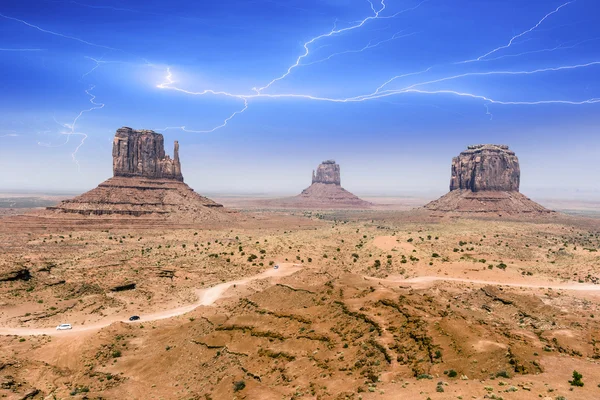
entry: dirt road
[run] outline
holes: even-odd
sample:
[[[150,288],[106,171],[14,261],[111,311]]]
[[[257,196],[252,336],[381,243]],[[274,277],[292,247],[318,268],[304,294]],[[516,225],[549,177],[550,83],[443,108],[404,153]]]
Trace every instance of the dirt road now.
[[[10,328],[0,327],[0,335],[15,335],[22,336],[45,335],[67,335],[75,333],[98,330],[110,325],[115,322],[136,323],[142,323],[166,319],[185,314],[195,309],[200,306],[210,306],[220,299],[229,288],[235,285],[244,285],[256,280],[264,279],[274,277],[282,277],[290,275],[300,270],[302,266],[298,264],[285,263],[279,265],[278,269],[270,269],[260,274],[250,277],[223,283],[209,288],[196,290],[198,300],[191,304],[164,311],[142,315],[140,321],[130,322],[126,317],[124,320],[122,316],[115,316],[94,324],[75,326],[70,330],[64,331],[57,331],[55,327],[51,328]]]
[[[281,277],[288,276],[302,269],[301,265],[288,263],[279,265],[279,269],[270,269],[258,275],[238,280],[227,282],[205,289],[198,289],[196,293],[199,300],[191,304],[164,311],[142,315],[138,323],[148,322],[166,319],[185,314],[200,306],[210,306],[220,299],[229,288],[235,285],[244,285],[256,280],[274,277]],[[565,284],[556,284],[552,283],[540,284],[514,283],[434,276],[423,276],[408,279],[400,278],[388,278],[383,280],[365,277],[367,279],[411,285],[426,284],[442,281],[458,282],[462,283],[540,289],[600,292],[600,285],[571,283]],[[72,330],[66,331],[58,331],[54,328],[0,328],[0,335],[16,335],[21,336],[44,335],[66,335],[83,332],[99,330],[115,322],[132,323],[128,320],[119,315],[93,324],[81,326],[74,326]]]
[[[408,279],[398,278],[390,278],[383,280],[389,282],[409,284],[417,284],[421,283],[425,284],[440,281],[458,282],[462,283],[486,285],[539,289],[567,290],[572,291],[579,291],[600,292],[600,285],[576,283],[558,284],[553,283],[537,284],[519,283],[512,282],[512,283],[482,280],[461,278],[456,278],[436,276],[423,276]]]

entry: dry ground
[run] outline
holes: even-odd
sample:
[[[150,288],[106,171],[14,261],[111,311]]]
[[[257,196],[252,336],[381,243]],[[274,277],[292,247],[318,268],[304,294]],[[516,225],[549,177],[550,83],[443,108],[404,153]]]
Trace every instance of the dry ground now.
[[[207,229],[188,227],[114,226],[40,225],[28,219],[22,224],[0,220],[0,327],[36,330],[67,322],[79,327],[140,315],[139,324],[116,323],[98,330],[0,337],[0,396],[10,399],[75,398],[136,399],[433,399],[528,399],[533,398],[600,399],[600,289],[600,222],[595,220],[556,217],[543,220],[432,218],[416,213],[382,212],[309,212],[249,214],[245,224]],[[293,275],[258,279],[230,286],[213,306],[202,306],[188,313],[164,320],[145,321],[143,317],[195,303],[200,289],[260,274],[276,263],[303,264]],[[569,385],[573,370],[583,373],[583,388]],[[479,282],[435,281],[418,277],[431,277],[475,280]],[[567,287],[590,288],[585,290],[558,289]]]

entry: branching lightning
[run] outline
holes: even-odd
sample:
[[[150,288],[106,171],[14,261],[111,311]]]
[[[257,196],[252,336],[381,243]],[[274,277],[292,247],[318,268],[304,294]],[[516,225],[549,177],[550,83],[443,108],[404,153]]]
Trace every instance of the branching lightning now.
[[[568,2],[561,5],[554,10],[547,14],[535,25],[528,30],[524,31],[519,34],[512,37],[507,44],[496,48],[481,56],[475,59],[471,60],[464,61],[463,63],[473,62],[476,61],[480,61],[493,54],[504,49],[506,49],[512,46],[516,40],[530,33],[539,27],[544,21],[564,7],[571,4],[577,0],[573,0]]]
[[[109,50],[120,50],[115,48],[94,43],[87,41],[77,37],[71,36],[56,32],[44,29],[36,25],[30,23],[26,21],[5,15],[0,12],[0,17],[10,20],[18,22],[35,29],[41,32],[71,40],[75,41],[91,46],[102,48]]]
[[[335,27],[329,32],[315,37],[304,43],[304,53],[298,57],[295,63],[289,67],[285,73],[279,77],[274,79],[264,86],[258,89],[254,88],[254,89],[258,94],[267,89],[275,83],[286,78],[295,68],[299,67],[303,59],[309,56],[310,52],[310,45],[322,39],[327,38],[360,28],[370,21],[379,18],[379,16],[386,8],[385,0],[381,0],[381,6],[379,10],[376,10],[374,4],[369,0],[368,1],[374,14],[348,27],[338,29]]]
[[[486,115],[489,115],[490,121],[494,120],[493,119],[493,115],[490,111],[489,109],[489,105],[486,103],[484,103],[484,106],[486,110]]]
[[[84,144],[88,136],[87,134],[76,130],[77,123],[82,116],[87,113],[104,108],[105,104],[96,102],[96,96],[90,92],[96,88],[92,86],[84,92],[90,97],[89,102],[93,105],[90,108],[80,111],[72,122],[63,124],[55,120],[58,123],[67,130],[61,131],[60,134],[66,136],[66,139],[64,143],[57,145],[52,145],[49,143],[38,142],[38,145],[46,147],[61,147],[65,145],[69,142],[71,136],[75,135],[82,137],[80,142],[71,154],[72,159],[79,169],[80,165],[78,160],[76,157],[79,150]]]
[[[580,41],[579,41],[574,44],[570,45],[560,44],[556,46],[551,48],[535,50],[529,51],[513,54],[504,55],[492,58],[487,58],[480,61],[494,61],[506,58],[519,57],[526,55],[533,54],[549,52],[553,52],[559,50],[573,49],[579,46],[584,43],[592,41],[599,40],[600,38],[592,38]]]
[[[342,55],[354,53],[361,53],[367,50],[375,48],[380,46],[386,43],[397,39],[402,38],[408,37],[417,33],[415,32],[404,34],[402,32],[398,32],[391,37],[374,43],[371,41],[365,46],[360,49],[354,50],[348,50],[340,52],[334,53],[325,58],[300,65],[304,66],[308,66],[320,63],[325,62],[335,57]]]
[[[532,32],[541,32],[540,26],[564,8],[576,2],[572,0],[561,5],[546,14],[534,25],[511,37],[504,45],[491,49],[481,56],[463,61],[425,66],[414,72],[399,72],[394,76],[381,77],[381,83],[349,97],[339,97],[293,92],[274,92],[277,83],[285,80],[298,69],[316,64],[325,63],[331,59],[354,53],[363,53],[375,48],[383,48],[392,41],[412,36],[418,33],[401,31],[386,39],[372,40],[361,48],[334,52],[315,61],[315,51],[330,47],[336,38],[354,31],[363,31],[367,25],[376,27],[372,31],[379,30],[384,20],[390,25],[392,19],[417,9],[430,0],[419,1],[415,6],[391,13],[385,0],[366,0],[370,10],[369,16],[339,28],[337,18],[333,27],[321,34],[304,41],[301,52],[290,65],[268,82],[246,90],[230,92],[216,88],[195,90],[179,86],[171,67],[166,68],[164,81],[155,86],[159,89],[173,91],[188,96],[211,96],[229,99],[239,102],[240,107],[225,118],[221,124],[206,130],[190,129],[185,126],[168,126],[156,131],[164,131],[177,129],[191,133],[210,133],[226,127],[233,119],[247,111],[251,102],[258,99],[282,100],[286,99],[338,103],[358,103],[377,100],[387,101],[389,97],[402,95],[447,96],[475,100],[485,106],[485,115],[491,120],[495,117],[490,111],[490,105],[519,106],[536,106],[553,104],[574,105],[600,104],[600,98],[571,100],[559,99],[509,99],[469,92],[463,89],[447,88],[448,83],[459,84],[468,78],[498,76],[525,76],[557,73],[600,67],[600,61],[593,61],[516,70],[491,69],[494,61],[509,58],[515,58],[537,53],[543,53],[571,49],[598,38],[585,39],[577,42],[563,43],[553,47],[508,54],[504,50],[518,47],[531,40]],[[16,22],[44,33],[106,50],[105,54],[96,58],[90,56],[84,57],[95,64],[80,77],[86,78],[101,66],[108,64],[129,64],[121,60],[110,61],[103,59],[111,51],[127,52],[119,49],[91,42],[81,38],[45,29],[29,22],[0,13],[0,17]],[[96,102],[92,86],[85,91],[92,106],[81,111],[70,124],[63,124],[60,134],[65,136],[64,143],[57,145],[38,142],[41,146],[56,147],[67,145],[72,135],[80,136],[81,140],[71,155],[78,167],[77,153],[89,136],[77,129],[78,122],[84,114],[104,108],[104,104]],[[139,12],[131,9],[90,5],[71,0],[65,2],[88,8],[112,9],[116,11]],[[0,48],[0,52],[38,52],[44,49],[30,48]],[[144,65],[163,70],[164,66],[158,66],[143,59]],[[467,69],[476,65],[486,71]],[[441,67],[452,67],[452,75],[446,71]],[[17,135],[9,133],[0,137]],[[441,73],[432,76],[434,71]]]
[[[403,13],[414,10],[428,1],[423,1],[411,8],[389,15],[383,15],[387,6],[384,0],[376,6],[372,1],[368,0],[373,14],[344,28],[337,28],[337,19],[333,29],[328,32],[312,38],[303,44],[304,51],[285,72],[262,87],[252,89],[254,94],[234,93],[211,89],[193,91],[176,86],[171,69],[167,69],[166,81],[156,86],[161,89],[171,90],[189,95],[199,96],[210,95],[227,97],[244,101],[244,108],[228,117],[224,124],[207,131],[193,131],[179,127],[189,132],[212,132],[225,126],[233,117],[244,112],[248,107],[248,101],[259,98],[278,99],[299,99],[340,103],[364,102],[404,94],[449,95],[474,99],[483,101],[486,109],[486,114],[492,121],[493,117],[489,109],[489,104],[508,105],[533,105],[556,104],[581,105],[599,103],[600,99],[569,100],[555,99],[545,100],[502,100],[483,95],[456,90],[440,89],[426,89],[422,87],[469,77],[500,75],[511,76],[540,74],[600,66],[600,61],[571,65],[565,65],[517,71],[497,70],[482,72],[466,72],[413,83],[398,89],[384,89],[397,80],[427,73],[440,65],[431,66],[419,71],[400,74],[386,80],[372,92],[356,96],[339,98],[296,93],[285,93],[273,94],[264,92],[276,83],[285,79],[297,68],[327,61],[334,57],[340,56],[348,53],[361,52],[406,35],[400,36],[400,33],[374,44],[372,42],[360,49],[333,53],[327,57],[312,62],[304,62],[311,54],[312,45],[321,40],[337,36],[349,31],[359,29],[370,21],[393,18]],[[475,59],[453,64],[465,64],[477,61],[484,61],[488,62],[508,57],[517,57],[538,52],[548,52],[575,47],[587,41],[597,39],[588,39],[569,46],[560,45],[552,48],[490,58],[490,56],[519,43],[523,43],[531,39],[519,40],[539,27],[550,17],[577,0],[573,0],[561,5],[545,15],[532,27],[512,37],[507,44],[496,48]]]

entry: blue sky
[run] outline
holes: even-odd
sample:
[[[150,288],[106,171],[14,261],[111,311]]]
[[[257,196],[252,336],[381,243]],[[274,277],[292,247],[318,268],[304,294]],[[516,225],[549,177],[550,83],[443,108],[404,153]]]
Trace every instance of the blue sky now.
[[[372,0],[256,0],[244,1],[24,0],[0,6],[0,168],[0,190],[86,190],[112,175],[111,144],[115,130],[121,126],[162,131],[170,153],[172,140],[180,140],[184,178],[199,193],[296,193],[310,184],[311,171],[321,160],[334,158],[342,165],[342,183],[347,189],[360,193],[444,192],[448,187],[451,158],[472,143],[501,143],[510,145],[521,159],[523,192],[530,193],[600,193],[600,129],[600,4],[594,0],[559,1],[549,0]]]

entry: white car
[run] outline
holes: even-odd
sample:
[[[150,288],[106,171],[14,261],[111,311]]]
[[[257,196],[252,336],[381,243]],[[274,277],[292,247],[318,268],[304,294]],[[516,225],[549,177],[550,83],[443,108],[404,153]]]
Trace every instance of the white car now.
[[[274,265],[274,269],[279,269],[279,265]]]
[[[70,330],[72,329],[72,325],[70,324],[61,324],[56,327],[56,330]]]

